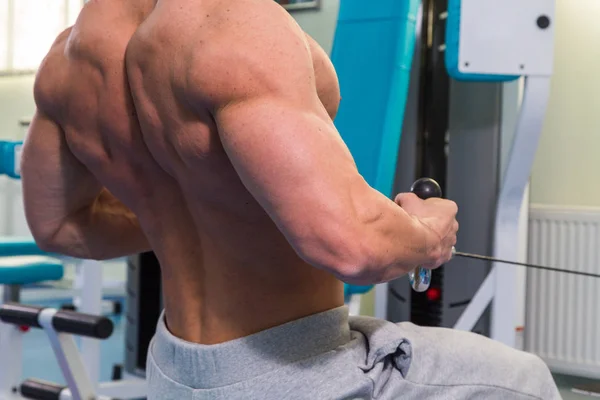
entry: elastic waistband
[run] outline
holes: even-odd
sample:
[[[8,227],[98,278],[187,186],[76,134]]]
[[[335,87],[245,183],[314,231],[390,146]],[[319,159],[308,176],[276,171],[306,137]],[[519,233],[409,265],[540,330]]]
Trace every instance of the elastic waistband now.
[[[166,327],[164,312],[159,320],[157,330],[150,349],[154,361],[164,374],[176,382],[194,389],[207,389],[225,386],[248,380],[298,361],[328,352],[350,342],[349,314],[347,306],[338,308],[304,318],[242,338],[216,345],[203,345],[187,342],[172,335]]]

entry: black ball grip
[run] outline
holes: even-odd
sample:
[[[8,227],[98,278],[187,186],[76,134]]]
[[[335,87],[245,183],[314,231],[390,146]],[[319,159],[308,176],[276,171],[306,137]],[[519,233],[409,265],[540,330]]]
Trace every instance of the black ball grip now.
[[[430,178],[421,178],[413,183],[411,187],[411,192],[418,196],[421,199],[425,200],[431,198],[442,198],[442,191],[440,185],[434,180]]]
[[[411,187],[411,192],[413,193],[421,199],[425,200],[431,198],[442,198],[442,192],[441,188],[437,182],[430,178],[421,178],[413,183]],[[423,292],[430,288],[429,287],[431,282],[432,271],[418,266],[416,269],[408,274],[410,285],[417,292]]]

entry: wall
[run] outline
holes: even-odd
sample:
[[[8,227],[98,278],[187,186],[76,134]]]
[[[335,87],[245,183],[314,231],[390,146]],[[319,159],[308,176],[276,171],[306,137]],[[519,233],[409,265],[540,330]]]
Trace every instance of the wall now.
[[[600,170],[600,159],[597,155],[600,144],[600,96],[600,81],[597,71],[600,61],[600,49],[595,42],[600,35],[600,27],[597,23],[597,17],[600,13],[600,3],[596,0],[556,0],[554,73],[551,83],[551,95],[542,134],[531,177],[530,194],[530,202],[535,204],[554,205],[569,207],[600,207],[600,185],[596,181],[596,171]],[[519,269],[516,291],[519,299],[518,322],[522,326],[525,321],[525,269]],[[506,90],[505,110],[511,110],[510,102],[518,97],[514,85]],[[526,258],[526,235],[522,235],[523,240],[520,258]],[[509,112],[506,121],[507,129],[514,124],[513,115]]]
[[[24,75],[22,76],[4,76],[0,77],[0,140],[9,140],[22,139],[23,130],[19,128],[18,121],[22,119],[30,119],[35,111],[35,106],[33,96],[33,91],[34,75]]]
[[[339,0],[321,0],[321,5],[319,9],[300,10],[291,12],[292,15],[305,32],[315,39],[329,55],[332,48],[339,8]]]
[[[555,69],[552,81],[551,98],[539,149],[533,171],[531,185],[531,199],[533,203],[567,206],[600,206],[600,185],[597,179],[597,171],[600,171],[600,106],[600,79],[598,72],[600,65],[600,48],[597,43],[600,36],[600,25],[597,20],[600,13],[600,0],[557,0],[555,59]]]
[[[26,130],[19,126],[19,120],[30,119],[35,111],[35,106],[32,92],[33,92],[34,75],[22,75],[24,76],[0,77],[0,140],[23,140]],[[5,177],[0,177],[0,235],[16,235],[25,236],[30,234],[26,224],[22,202],[20,182],[9,179]]]

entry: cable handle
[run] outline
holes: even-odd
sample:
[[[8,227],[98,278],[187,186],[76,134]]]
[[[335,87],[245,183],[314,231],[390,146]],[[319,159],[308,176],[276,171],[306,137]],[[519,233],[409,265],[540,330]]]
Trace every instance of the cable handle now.
[[[425,200],[431,198],[442,198],[442,192],[441,188],[437,182],[430,178],[421,178],[413,183],[410,190],[414,194],[421,199]],[[416,292],[425,292],[430,286],[432,275],[432,271],[429,269],[418,267],[414,270],[408,273],[408,275],[411,286]]]

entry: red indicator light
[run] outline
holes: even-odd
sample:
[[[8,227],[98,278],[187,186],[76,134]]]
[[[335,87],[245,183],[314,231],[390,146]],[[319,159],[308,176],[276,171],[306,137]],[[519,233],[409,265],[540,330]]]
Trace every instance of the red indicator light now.
[[[441,296],[441,292],[440,289],[436,288],[430,288],[426,293],[428,300],[433,301],[437,301],[439,300]]]

